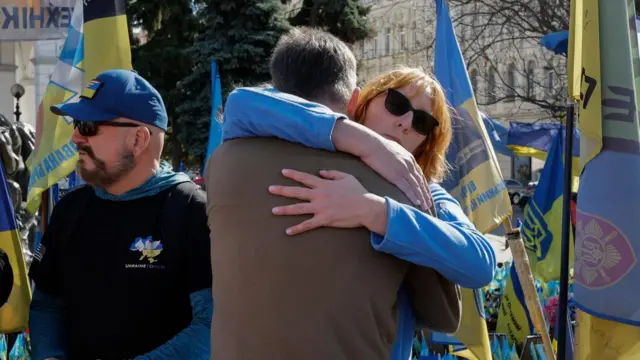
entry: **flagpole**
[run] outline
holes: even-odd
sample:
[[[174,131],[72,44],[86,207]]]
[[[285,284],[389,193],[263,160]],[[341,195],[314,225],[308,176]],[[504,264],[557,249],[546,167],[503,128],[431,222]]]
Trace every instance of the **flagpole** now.
[[[509,218],[507,218],[503,224],[505,231],[505,238],[511,251],[513,259],[513,266],[515,266],[517,275],[523,290],[526,306],[535,330],[541,337],[546,356],[548,360],[556,359],[553,349],[551,340],[545,320],[542,306],[535,287],[535,281],[532,272],[526,249],[519,229],[513,229]],[[557,358],[564,360],[561,356]]]
[[[563,360],[566,356],[567,340],[568,299],[569,257],[570,243],[571,221],[571,210],[572,170],[572,157],[574,122],[574,101],[570,98],[567,104],[567,119],[565,127],[565,155],[564,164],[563,203],[562,233],[561,252],[561,268],[560,289],[558,311],[558,337],[557,341],[558,347],[558,358]]]

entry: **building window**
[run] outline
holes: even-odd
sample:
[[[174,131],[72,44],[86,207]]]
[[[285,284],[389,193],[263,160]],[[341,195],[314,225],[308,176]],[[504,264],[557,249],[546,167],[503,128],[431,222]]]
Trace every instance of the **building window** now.
[[[527,97],[532,98],[530,99],[535,99],[535,82],[534,84],[535,79],[534,75],[535,67],[535,63],[534,61],[530,61],[528,62],[527,71]]]
[[[552,96],[554,92],[555,80],[553,70],[553,69],[550,65],[546,67],[545,66],[546,78],[546,87],[546,94],[549,98],[550,97]]]
[[[496,74],[495,68],[491,67],[489,71],[487,82],[487,97],[488,103],[494,103],[497,101],[496,86]]]
[[[385,55],[389,55],[391,50],[391,29],[389,28],[387,28],[385,34]]]
[[[516,69],[515,65],[512,63],[508,65],[507,76],[507,100],[512,101],[514,101],[516,93],[515,91],[516,87]]]
[[[378,55],[378,38],[376,37],[372,39],[373,43],[373,57],[377,57]]]
[[[405,29],[406,28],[402,27],[400,29],[400,48],[401,50],[405,50],[406,46],[406,38]]]
[[[474,94],[476,94],[478,89],[478,71],[477,69],[473,69],[470,73],[470,79],[472,87]]]
[[[418,33],[417,28],[415,20],[414,22],[412,22],[413,41],[413,48],[415,49],[419,47],[418,37]]]

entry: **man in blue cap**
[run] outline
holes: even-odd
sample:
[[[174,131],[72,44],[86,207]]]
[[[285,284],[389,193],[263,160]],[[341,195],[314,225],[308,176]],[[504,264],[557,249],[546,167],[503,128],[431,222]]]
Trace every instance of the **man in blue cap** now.
[[[78,101],[52,106],[51,111],[72,120],[74,127],[73,140],[79,152],[77,171],[88,185],[66,194],[55,207],[30,271],[36,284],[30,315],[30,328],[34,359],[210,359],[210,327],[213,308],[209,237],[206,213],[206,194],[183,173],[174,173],[161,156],[167,124],[167,115],[161,96],[144,78],[129,70],[108,70],[89,82]]]

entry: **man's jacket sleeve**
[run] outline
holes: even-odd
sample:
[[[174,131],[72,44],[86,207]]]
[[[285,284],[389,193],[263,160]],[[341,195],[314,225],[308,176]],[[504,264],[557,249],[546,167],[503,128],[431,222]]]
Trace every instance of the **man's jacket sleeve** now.
[[[170,360],[181,359],[204,360],[210,358],[210,337],[211,323],[213,311],[213,304],[212,289],[208,288],[191,294],[190,296],[192,308],[192,320],[190,325],[166,343],[152,351],[144,355],[135,358],[135,360]]]
[[[62,360],[66,360],[66,353],[64,347],[65,341],[64,339],[65,331],[63,327],[63,314],[64,306],[62,301],[57,297],[45,294],[36,288],[33,294],[29,317],[29,322],[31,349],[31,358],[35,360],[43,360],[50,357]]]
[[[29,320],[30,340],[32,348],[31,355],[34,360],[41,360],[52,357],[61,360],[66,359],[66,332],[64,320],[64,304],[61,294],[61,243],[66,221],[65,217],[73,210],[69,208],[70,204],[75,202],[77,193],[74,191],[61,199],[59,203],[54,207],[48,226],[34,255],[34,259],[30,268],[30,276],[35,283],[34,291],[30,308]]]

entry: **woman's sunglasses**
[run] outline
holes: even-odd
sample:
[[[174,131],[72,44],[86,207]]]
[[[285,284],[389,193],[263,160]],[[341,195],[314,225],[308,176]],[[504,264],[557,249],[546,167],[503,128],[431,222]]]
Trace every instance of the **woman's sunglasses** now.
[[[412,127],[416,132],[424,136],[428,136],[432,133],[435,127],[439,126],[439,123],[435,117],[426,111],[414,109],[409,99],[399,91],[392,89],[388,89],[385,100],[385,107],[388,112],[395,116],[401,116],[410,111],[413,111]]]
[[[143,126],[137,124],[131,123],[115,122],[111,121],[107,122],[98,122],[82,121],[74,120],[73,123],[75,129],[78,129],[79,134],[85,137],[91,137],[97,135],[100,126],[121,127],[136,127]]]

